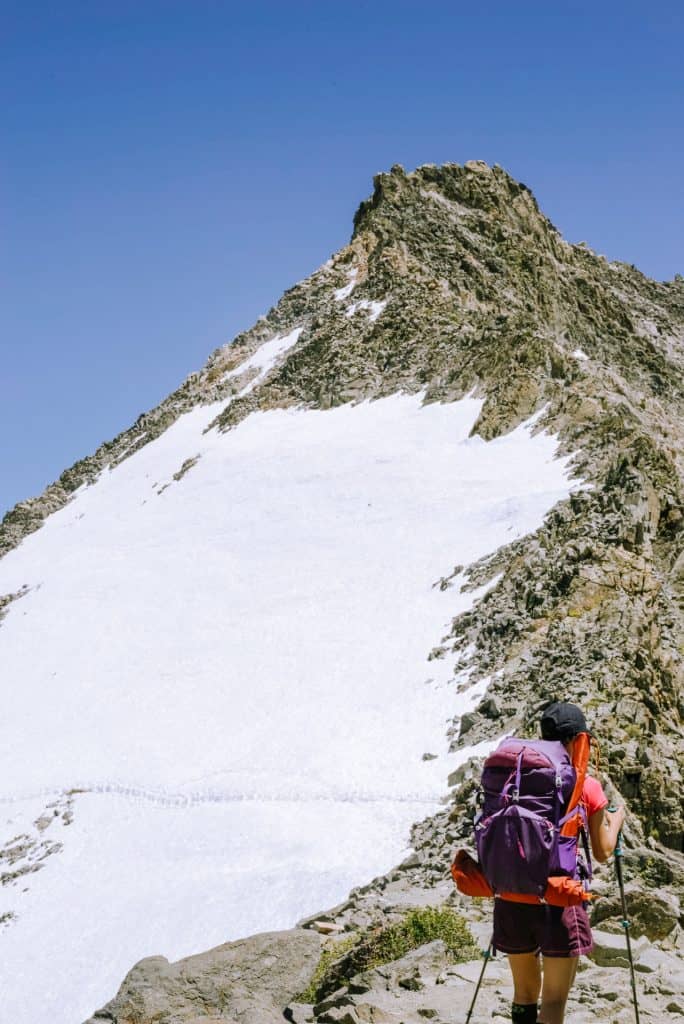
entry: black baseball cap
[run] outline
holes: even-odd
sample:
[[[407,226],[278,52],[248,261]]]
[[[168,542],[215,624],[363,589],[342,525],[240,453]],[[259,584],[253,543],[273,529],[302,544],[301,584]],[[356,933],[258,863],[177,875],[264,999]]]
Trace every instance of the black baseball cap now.
[[[566,741],[580,733],[585,732],[591,735],[583,713],[580,708],[573,704],[565,702],[554,702],[544,710],[541,720],[542,739]]]

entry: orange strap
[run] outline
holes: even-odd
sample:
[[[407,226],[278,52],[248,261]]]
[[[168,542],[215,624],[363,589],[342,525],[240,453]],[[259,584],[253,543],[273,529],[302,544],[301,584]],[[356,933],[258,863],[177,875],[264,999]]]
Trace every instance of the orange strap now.
[[[539,905],[542,901],[540,898],[532,894],[512,893],[500,893],[499,897],[508,902],[523,904]]]
[[[576,782],[567,807],[567,813],[573,811],[580,803],[586,777],[591,747],[591,741],[588,733],[580,733],[574,738],[572,762],[576,772]],[[582,816],[578,813],[569,817],[560,830],[562,836],[576,836],[582,824]]]

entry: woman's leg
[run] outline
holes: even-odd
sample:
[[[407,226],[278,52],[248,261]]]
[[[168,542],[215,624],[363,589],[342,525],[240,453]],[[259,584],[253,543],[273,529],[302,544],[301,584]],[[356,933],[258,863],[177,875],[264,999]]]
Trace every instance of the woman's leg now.
[[[515,1024],[534,1024],[537,1019],[537,1003],[542,983],[540,963],[540,957],[534,953],[524,953],[522,954],[509,954],[508,959],[513,977],[514,987],[512,1014],[512,1019]]]
[[[574,979],[579,957],[551,957],[545,956],[543,960],[543,971],[542,1000],[538,1019],[541,1024],[563,1024],[565,1009],[570,989]]]

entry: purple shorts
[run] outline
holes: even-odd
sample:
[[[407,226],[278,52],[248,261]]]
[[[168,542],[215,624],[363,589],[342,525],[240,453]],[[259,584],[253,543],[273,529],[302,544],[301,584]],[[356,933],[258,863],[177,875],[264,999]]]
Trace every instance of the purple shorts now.
[[[544,956],[566,958],[587,954],[592,950],[593,944],[589,919],[585,906],[558,907],[545,904],[534,905],[514,902],[496,898],[494,904],[494,922],[493,943],[496,950],[509,954],[534,953],[541,952]]]

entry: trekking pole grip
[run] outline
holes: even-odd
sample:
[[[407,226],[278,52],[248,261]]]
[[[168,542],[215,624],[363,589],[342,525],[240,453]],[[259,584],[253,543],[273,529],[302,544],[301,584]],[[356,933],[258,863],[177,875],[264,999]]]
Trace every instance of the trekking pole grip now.
[[[622,844],[623,840],[622,831],[621,828],[618,832],[616,844],[614,850],[614,856],[617,858],[623,856],[623,849]],[[619,809],[614,805],[610,805],[605,809],[610,813],[615,813]]]

